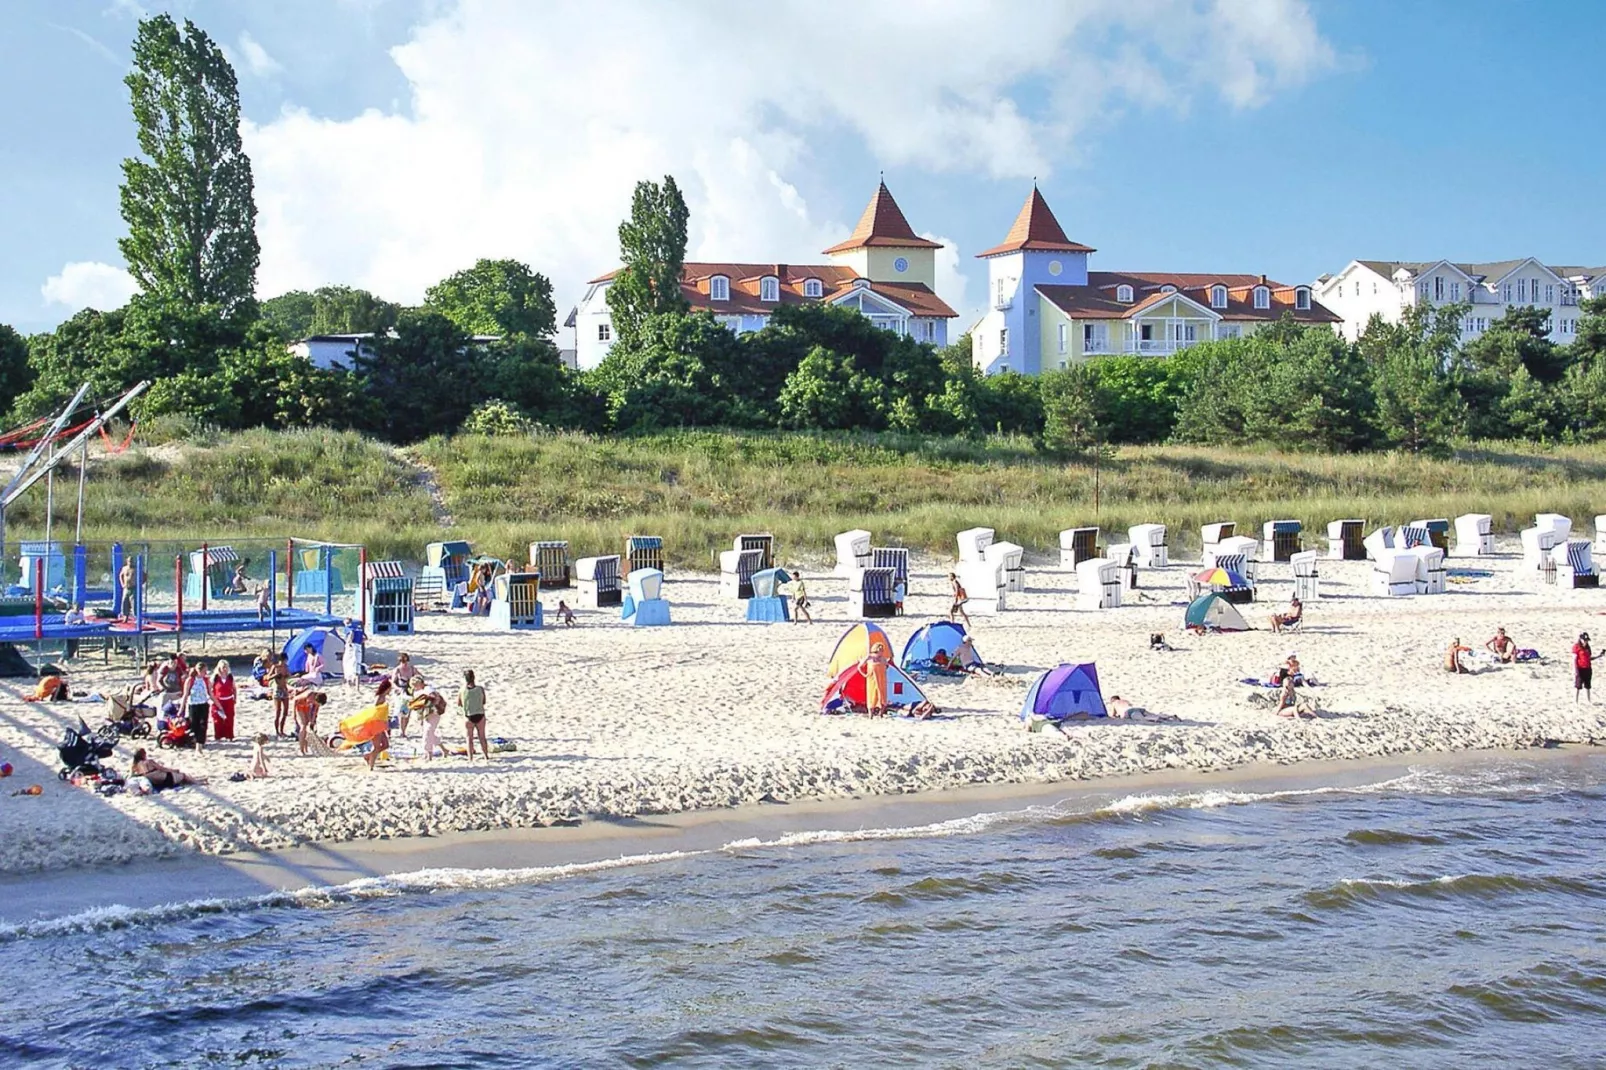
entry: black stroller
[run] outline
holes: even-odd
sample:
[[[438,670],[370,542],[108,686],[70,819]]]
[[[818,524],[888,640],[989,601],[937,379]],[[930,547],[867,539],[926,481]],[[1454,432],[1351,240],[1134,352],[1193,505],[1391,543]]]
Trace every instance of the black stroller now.
[[[110,724],[92,732],[81,717],[77,728],[68,728],[62,742],[58,748],[58,756],[63,766],[58,775],[64,781],[74,774],[101,776],[105,771],[100,762],[113,754],[119,736],[116,724]]]

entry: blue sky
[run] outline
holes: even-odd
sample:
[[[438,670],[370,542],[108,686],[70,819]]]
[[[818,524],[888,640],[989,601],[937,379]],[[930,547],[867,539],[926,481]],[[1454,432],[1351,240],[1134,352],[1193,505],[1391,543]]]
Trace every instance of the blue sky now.
[[[1606,53],[1606,8],[1584,5],[1358,0],[1097,0],[1084,4],[865,4],[850,28],[798,7],[755,22],[747,5],[715,1],[680,7],[643,0],[612,5],[506,0],[189,0],[8,0],[0,49],[0,320],[26,331],[47,329],[84,305],[116,305],[127,292],[117,248],[119,161],[134,149],[123,74],[138,12],[161,9],[192,18],[228,49],[237,66],[261,213],[261,296],[337,281],[366,286],[391,299],[417,301],[428,284],[482,256],[515,256],[553,277],[564,309],[578,298],[585,280],[614,266],[616,226],[636,178],[676,173],[692,203],[692,257],[810,262],[854,222],[881,171],[916,229],[952,244],[940,285],[968,322],[983,293],[976,252],[1001,238],[1035,177],[1072,238],[1096,246],[1095,269],[1262,272],[1286,282],[1308,280],[1357,258],[1494,260],[1530,254],[1555,263],[1606,265],[1606,114],[1591,76]]]

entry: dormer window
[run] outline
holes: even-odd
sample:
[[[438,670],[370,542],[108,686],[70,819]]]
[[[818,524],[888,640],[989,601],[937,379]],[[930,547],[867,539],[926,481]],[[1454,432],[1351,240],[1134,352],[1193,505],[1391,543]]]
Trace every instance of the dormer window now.
[[[1210,295],[1211,304],[1212,308],[1223,309],[1227,307],[1228,303],[1228,291],[1226,287],[1222,285],[1216,285],[1211,288]]]
[[[1162,285],[1160,293],[1164,294],[1171,294],[1177,292],[1177,287],[1171,284]]]
[[[729,301],[729,277],[722,275],[710,276],[709,283],[709,296],[711,301]]]
[[[1298,287],[1295,291],[1295,308],[1299,310],[1309,310],[1311,306],[1311,299],[1310,290],[1305,287]]]
[[[1131,303],[1133,300],[1133,288],[1129,285],[1123,284],[1117,287],[1116,294],[1117,301],[1121,303]]]
[[[810,298],[820,298],[823,294],[823,286],[819,279],[810,278],[805,281],[804,286],[804,296]]]
[[[1256,286],[1253,292],[1253,306],[1257,309],[1269,309],[1270,305],[1270,292],[1268,288],[1264,286]]]
[[[779,282],[776,276],[764,276],[760,282],[760,300],[766,302],[779,302]]]

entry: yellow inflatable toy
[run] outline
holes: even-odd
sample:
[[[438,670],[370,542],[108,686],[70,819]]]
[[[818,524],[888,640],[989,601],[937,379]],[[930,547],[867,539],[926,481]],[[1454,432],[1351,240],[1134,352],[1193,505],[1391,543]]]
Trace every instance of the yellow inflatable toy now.
[[[343,739],[345,746],[350,747],[369,741],[387,730],[389,714],[387,704],[378,704],[364,709],[339,721],[339,732]]]

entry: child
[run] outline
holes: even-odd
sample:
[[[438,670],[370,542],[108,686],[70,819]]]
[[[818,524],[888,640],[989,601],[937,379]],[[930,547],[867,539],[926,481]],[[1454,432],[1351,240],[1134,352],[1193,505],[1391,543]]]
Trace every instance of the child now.
[[[806,621],[812,624],[811,605],[802,573],[794,569],[794,613],[793,622]]]
[[[567,606],[565,601],[560,600],[557,611],[560,620],[565,627],[570,627],[575,625],[575,615],[572,610]]]
[[[269,584],[264,582],[257,589],[256,607],[259,623],[267,619],[270,608]]]
[[[271,658],[271,663],[266,675],[266,682],[271,690],[274,707],[275,732],[280,739],[287,735],[287,723],[290,712],[289,672],[284,654],[273,654]]]
[[[270,773],[266,755],[266,746],[269,741],[268,733],[259,733],[255,738],[253,746],[251,767],[247,775],[251,779],[260,779],[269,777]]]
[[[297,737],[300,753],[305,756],[309,754],[309,740],[316,727],[316,722],[320,708],[327,700],[327,695],[321,692],[310,690],[298,692],[295,702],[295,713],[297,729]]]

